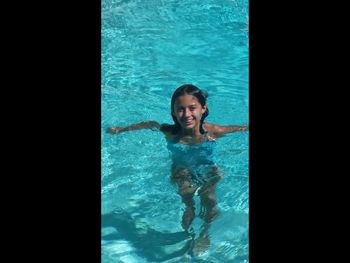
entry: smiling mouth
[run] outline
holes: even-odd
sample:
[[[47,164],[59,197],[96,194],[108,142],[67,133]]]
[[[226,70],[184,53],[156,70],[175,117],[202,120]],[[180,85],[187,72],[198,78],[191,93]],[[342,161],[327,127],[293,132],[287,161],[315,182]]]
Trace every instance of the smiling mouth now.
[[[192,120],[190,121],[185,121],[184,123],[185,125],[189,125],[193,124],[194,121]]]

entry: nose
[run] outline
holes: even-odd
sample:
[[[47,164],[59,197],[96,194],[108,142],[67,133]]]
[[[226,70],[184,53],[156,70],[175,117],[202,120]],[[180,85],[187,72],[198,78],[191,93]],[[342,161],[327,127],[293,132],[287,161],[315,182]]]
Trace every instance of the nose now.
[[[190,117],[191,115],[191,113],[189,109],[185,109],[185,117]]]

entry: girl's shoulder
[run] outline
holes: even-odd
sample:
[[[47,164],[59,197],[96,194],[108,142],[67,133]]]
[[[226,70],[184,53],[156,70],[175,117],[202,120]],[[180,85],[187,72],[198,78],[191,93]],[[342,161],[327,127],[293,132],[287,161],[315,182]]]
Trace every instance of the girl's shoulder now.
[[[221,126],[214,124],[205,122],[204,124],[204,128],[207,132],[208,134],[210,139],[215,140],[217,138],[223,136],[220,134],[220,130]]]
[[[209,133],[213,133],[212,134],[217,132],[220,126],[213,124],[212,123],[204,122],[204,126],[205,130]]]
[[[172,140],[174,137],[173,130],[174,132],[175,126],[176,125],[166,124],[161,124],[160,127],[160,131],[163,132],[167,139],[168,140]]]
[[[173,131],[175,127],[175,125],[167,124],[161,124],[160,126],[160,130],[165,133],[169,133],[173,132]]]

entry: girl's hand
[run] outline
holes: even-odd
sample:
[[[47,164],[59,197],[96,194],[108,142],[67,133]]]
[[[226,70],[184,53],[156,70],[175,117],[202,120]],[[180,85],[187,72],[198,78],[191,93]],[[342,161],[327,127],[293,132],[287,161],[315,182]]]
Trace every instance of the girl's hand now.
[[[106,129],[108,130],[106,132],[108,133],[115,134],[119,133],[122,129],[122,127],[111,127]]]

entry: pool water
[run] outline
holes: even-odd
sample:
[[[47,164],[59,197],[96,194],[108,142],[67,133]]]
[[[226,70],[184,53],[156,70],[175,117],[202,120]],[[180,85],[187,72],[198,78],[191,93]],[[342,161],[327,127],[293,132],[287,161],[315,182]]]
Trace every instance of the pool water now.
[[[183,232],[181,221],[185,206],[170,179],[172,162],[172,154],[163,135],[158,131],[140,130],[113,135],[104,132],[107,127],[128,125],[143,121],[152,120],[162,123],[173,123],[170,113],[170,99],[174,90],[182,84],[191,83],[209,92],[207,103],[210,113],[206,121],[220,125],[248,124],[248,1],[216,0],[102,0],[102,139],[101,143],[102,157],[102,224],[101,231],[102,263],[119,262],[249,262],[248,223],[249,206],[248,173],[248,132],[232,133],[218,139],[213,150],[216,163],[225,176],[216,184],[217,207],[221,214],[209,225],[207,233],[210,244],[199,253],[193,253],[193,241],[198,238],[204,226],[203,220],[199,217],[200,205],[199,197],[194,197],[196,216],[192,224],[191,236]]]

